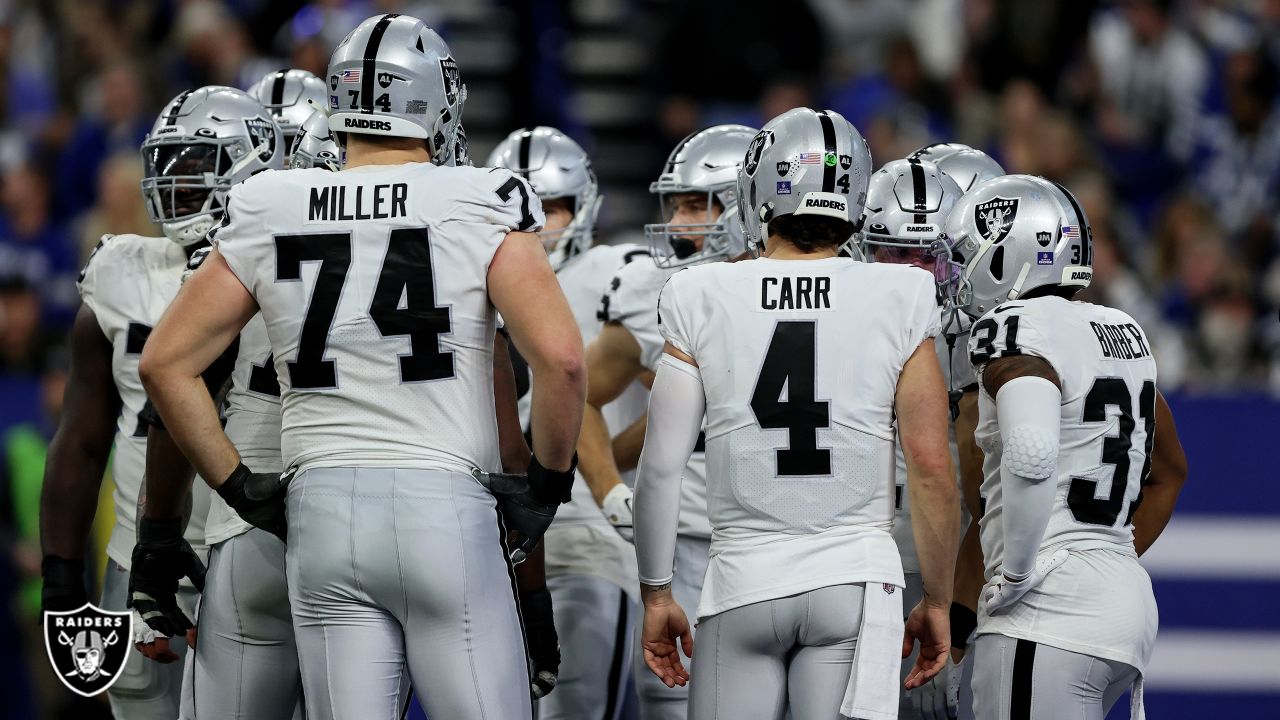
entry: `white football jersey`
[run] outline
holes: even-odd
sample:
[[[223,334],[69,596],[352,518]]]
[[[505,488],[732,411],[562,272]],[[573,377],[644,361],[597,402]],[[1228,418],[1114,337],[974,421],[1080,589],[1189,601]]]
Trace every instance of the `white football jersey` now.
[[[1075,557],[1054,571],[1030,594],[1008,611],[989,616],[980,608],[979,632],[996,632],[1143,667],[1154,639],[1156,610],[1147,574],[1137,562],[1131,521],[1140,497],[1142,481],[1149,473],[1155,421],[1156,367],[1145,332],[1125,313],[1115,309],[1051,296],[1003,303],[973,325],[969,346],[970,358],[978,378],[991,360],[1023,354],[1042,358],[1055,369],[1061,384],[1061,433],[1054,504],[1040,549],[1041,555],[1063,548],[1075,551],[1105,550]],[[979,423],[974,437],[985,455],[981,538],[988,579],[1000,572],[1003,553],[1002,513],[1020,510],[1003,505],[1000,481],[1001,443],[994,400],[984,389],[979,396]]]
[[[279,473],[283,471],[280,440],[281,428],[280,390],[265,323],[260,315],[255,315],[241,332],[238,341],[237,354],[225,402],[226,434],[236,448],[246,466],[256,473]],[[207,542],[212,545],[246,532],[251,526],[240,517],[215,493],[211,499],[206,529]]]
[[[598,315],[603,322],[618,322],[635,338],[641,349],[641,362],[648,370],[656,372],[665,342],[659,327],[658,304],[660,294],[668,280],[678,269],[660,268],[650,261],[628,263],[614,276],[599,303]],[[681,488],[681,510],[679,524],[679,535],[706,539],[711,537],[711,526],[707,514],[706,479],[706,460],[701,443],[691,457],[686,467]]]
[[[137,417],[146,403],[146,394],[138,374],[138,364],[145,341],[179,289],[187,258],[183,248],[166,238],[131,235],[106,235],[96,246],[79,278],[79,289],[83,301],[94,313],[100,327],[113,348],[112,374],[121,402],[111,467],[115,488],[114,495],[115,524],[107,546],[107,555],[123,568],[129,568],[136,537],[137,504],[144,478],[147,426]],[[192,515],[185,536],[198,551],[205,551],[204,526],[211,493],[203,481],[194,482]]]
[[[843,583],[872,582],[903,584],[902,568],[890,531],[893,519],[894,403],[900,370],[919,346],[940,330],[933,279],[929,273],[909,266],[864,263],[838,257],[807,261],[756,260],[700,266],[675,274],[661,294],[661,329],[667,341],[697,360],[706,394],[708,505],[713,532],[711,558],[698,614],[701,618],[743,605]]]
[[[895,505],[896,511],[892,533],[901,555],[904,572],[918,575],[920,569],[913,531],[907,487],[907,472],[904,454],[900,443],[895,447]],[[977,385],[967,353],[968,333],[967,329],[955,337],[949,345],[944,333],[940,333],[934,340],[944,379],[948,388],[960,391]],[[949,426],[949,444],[954,467],[959,468],[959,456],[954,421]],[[945,329],[946,318],[942,322]]]
[[[334,173],[319,169],[263,172],[230,190],[226,220],[214,240],[232,270],[258,302],[272,347],[282,398],[281,450],[285,467],[410,467],[461,471],[500,469],[491,362],[496,313],[488,297],[487,274],[490,261],[508,232],[540,229],[543,218],[540,203],[525,181],[506,170],[410,163],[390,166],[363,166]]]

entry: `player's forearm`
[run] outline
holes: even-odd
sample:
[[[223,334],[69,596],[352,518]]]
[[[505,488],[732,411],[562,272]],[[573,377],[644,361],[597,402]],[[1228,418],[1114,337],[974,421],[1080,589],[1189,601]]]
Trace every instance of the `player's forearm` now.
[[[955,432],[957,440],[959,461],[958,471],[963,502],[972,519],[971,526],[976,526],[982,512],[980,493],[982,479],[984,456],[975,439],[975,431],[978,418],[977,391],[970,391],[963,395],[959,403],[959,414],[955,422]]]
[[[611,445],[617,471],[621,473],[634,469],[638,463],[645,439],[647,422],[647,413],[639,417],[629,426],[613,438]]]
[[[1143,555],[1161,535],[1172,516],[1182,485],[1162,484],[1155,484],[1142,489],[1142,501],[1133,519],[1134,545],[1139,556]]]
[[[525,561],[515,566],[516,585],[518,591],[538,590],[546,587],[545,560],[545,537],[527,556]]]
[[[909,466],[907,483],[913,532],[920,564],[926,602],[932,606],[945,608],[949,606],[953,595],[955,568],[959,542],[959,498],[949,457],[939,470],[930,471]]]
[[[984,572],[984,561],[980,540],[980,529],[976,517],[969,525],[960,543],[956,564],[953,601],[958,603],[976,612],[981,591],[985,583]]]
[[[531,456],[531,451],[523,434],[518,411],[518,396],[514,371],[507,339],[499,332],[495,337],[494,348],[494,383],[495,411],[499,435],[500,456],[504,472],[521,473],[527,470]]]
[[[1169,522],[1181,490],[1188,476],[1188,465],[1184,450],[1181,445],[1172,413],[1162,394],[1157,393],[1155,437],[1152,450],[1150,477],[1143,480],[1145,484],[1142,493],[1142,502],[1134,517],[1135,548],[1140,555],[1150,548]]]
[[[173,371],[170,367],[152,365],[141,375],[148,394],[162,418],[172,439],[194,468],[211,487],[216,488],[240,465],[240,456],[224,432],[213,401],[201,377]]]
[[[582,428],[577,445],[579,460],[579,471],[586,482],[597,504],[603,506],[604,499],[613,488],[623,481],[616,466],[608,426],[600,408],[589,403],[585,405]]]
[[[97,509],[99,489],[111,448],[110,438],[104,443],[98,438],[76,438],[74,429],[69,427],[68,418],[64,415],[64,422],[52,440],[47,456],[45,474],[41,491],[39,527],[43,554],[69,559],[81,559],[84,554],[86,541]]]
[[[148,430],[145,478],[145,502],[144,511],[147,517],[160,520],[174,518],[183,515],[189,496],[195,472],[191,464],[167,430],[152,426]]]
[[[544,371],[533,365],[533,392],[531,414],[531,429],[535,455],[544,467],[554,470],[564,470],[570,468],[582,425],[586,388],[585,371],[579,354],[576,364],[567,362]]]

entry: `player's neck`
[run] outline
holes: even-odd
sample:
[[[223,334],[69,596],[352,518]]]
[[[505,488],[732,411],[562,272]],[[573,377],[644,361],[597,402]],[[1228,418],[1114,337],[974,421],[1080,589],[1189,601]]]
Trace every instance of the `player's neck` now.
[[[390,147],[356,141],[349,141],[346,154],[345,169],[370,165],[395,165],[409,163],[428,162],[432,159],[424,144],[416,147]]]
[[[792,243],[775,235],[771,235],[766,241],[764,257],[776,260],[815,260],[835,257],[838,253],[838,247],[825,247],[807,252],[801,250]]]

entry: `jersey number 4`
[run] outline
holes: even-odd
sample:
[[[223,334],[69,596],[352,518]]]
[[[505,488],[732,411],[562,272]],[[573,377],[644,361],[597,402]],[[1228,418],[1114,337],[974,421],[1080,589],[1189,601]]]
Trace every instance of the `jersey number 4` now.
[[[779,321],[776,326],[762,365],[750,405],[760,427],[767,429],[786,429],[788,433],[788,447],[776,450],[776,475],[781,476],[819,476],[831,474],[831,451],[817,446],[817,429],[830,427],[830,409],[828,401],[815,400],[816,346],[815,321]],[[786,401],[782,398],[785,389]]]
[[[400,356],[400,375],[403,382],[439,380],[454,377],[454,353],[440,350],[438,336],[451,332],[450,308],[436,305],[431,252],[427,228],[399,228],[391,231],[387,251],[368,313],[383,337],[406,336],[410,338],[412,353]],[[286,363],[293,389],[324,389],[338,386],[336,361],[324,359],[328,338],[351,261],[351,233],[346,233],[277,235],[275,239],[277,258],[277,282],[300,281],[302,263],[319,262],[320,266],[302,326],[296,358]]]

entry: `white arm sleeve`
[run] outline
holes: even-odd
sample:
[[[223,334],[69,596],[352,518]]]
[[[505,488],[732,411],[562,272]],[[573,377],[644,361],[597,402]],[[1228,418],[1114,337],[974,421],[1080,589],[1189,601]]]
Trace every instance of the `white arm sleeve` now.
[[[1039,377],[1024,376],[1013,379],[1001,387],[996,398],[996,408],[1003,449],[1000,471],[1004,509],[1002,521],[1004,536],[1003,573],[1013,579],[1019,579],[1034,571],[1036,558],[1051,512],[1057,488],[1054,479],[1059,448],[1061,391],[1054,383]]]
[[[650,397],[646,436],[636,475],[634,505],[635,539],[640,583],[660,585],[672,580],[680,502],[681,477],[695,446],[702,424],[705,407],[704,390],[699,368],[665,353],[658,366]]]

